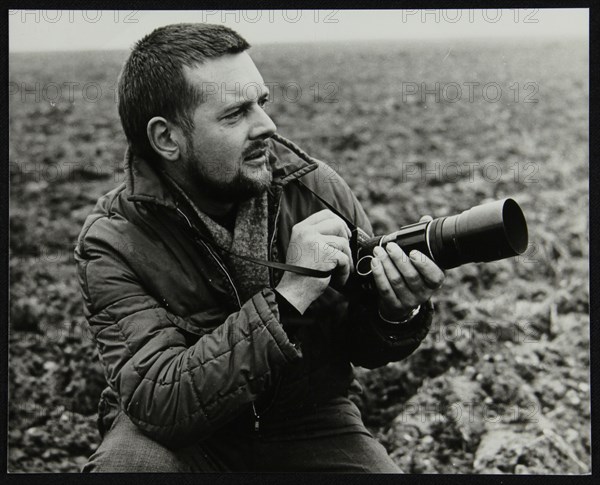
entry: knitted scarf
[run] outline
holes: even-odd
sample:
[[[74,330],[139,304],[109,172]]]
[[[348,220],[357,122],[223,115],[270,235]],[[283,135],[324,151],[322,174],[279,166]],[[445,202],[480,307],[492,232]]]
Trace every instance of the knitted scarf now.
[[[264,190],[263,194],[240,203],[237,210],[233,234],[202,212],[197,211],[198,215],[212,236],[218,246],[238,254],[268,260],[268,209],[267,192]],[[243,303],[270,284],[268,267],[255,264],[229,254],[223,253],[224,260],[231,273]]]

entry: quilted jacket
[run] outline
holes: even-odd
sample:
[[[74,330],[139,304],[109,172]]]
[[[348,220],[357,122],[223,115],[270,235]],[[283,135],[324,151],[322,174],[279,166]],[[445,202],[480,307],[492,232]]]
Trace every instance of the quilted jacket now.
[[[432,306],[425,307],[409,324],[391,330],[377,315],[375,298],[367,293],[358,297],[328,288],[294,324],[283,325],[274,289],[282,273],[270,270],[270,286],[241,302],[230,272],[189,202],[182,203],[149,163],[126,152],[126,181],[100,199],[84,224],[74,251],[86,317],[99,352],[108,386],[101,396],[99,411],[100,432],[109,427],[116,411],[121,409],[145,434],[169,447],[208,437],[242,413],[254,412],[280,415],[307,404],[347,395],[354,381],[353,364],[372,368],[405,358],[419,346],[431,323]],[[297,182],[298,178],[370,235],[371,227],[363,209],[344,181],[324,163],[309,156],[289,141],[277,135],[269,140],[273,182],[268,192],[269,208],[269,259],[284,262],[292,226],[323,207],[322,203]]]

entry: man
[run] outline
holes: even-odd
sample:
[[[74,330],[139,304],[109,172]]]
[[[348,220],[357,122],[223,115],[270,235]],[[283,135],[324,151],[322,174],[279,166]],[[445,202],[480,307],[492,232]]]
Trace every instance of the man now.
[[[426,335],[431,321],[430,295],[443,283],[444,273],[422,254],[405,255],[396,244],[377,251],[371,264],[377,295],[358,291],[349,242],[351,231],[345,219],[370,234],[372,230],[360,204],[339,176],[275,132],[276,127],[265,111],[269,91],[248,53],[248,42],[227,27],[203,24],[179,24],[159,28],[136,44],[119,78],[119,114],[130,145],[126,157],[127,182],[101,198],[83,226],[75,253],[88,322],[95,338],[108,384],[99,405],[99,427],[104,440],[83,471],[348,471],[399,472],[398,468],[365,428],[349,393],[358,390],[351,363],[373,368],[410,355]],[[285,271],[261,264],[265,261],[291,264],[308,270]]]

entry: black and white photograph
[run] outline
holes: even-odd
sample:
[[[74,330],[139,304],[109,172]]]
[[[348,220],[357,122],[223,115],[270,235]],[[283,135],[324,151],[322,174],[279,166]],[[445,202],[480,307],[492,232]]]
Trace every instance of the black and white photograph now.
[[[7,469],[10,474],[71,473],[319,473],[511,475],[590,475],[592,470],[590,343],[589,8],[489,8],[485,9],[42,10],[8,10],[8,344]]]

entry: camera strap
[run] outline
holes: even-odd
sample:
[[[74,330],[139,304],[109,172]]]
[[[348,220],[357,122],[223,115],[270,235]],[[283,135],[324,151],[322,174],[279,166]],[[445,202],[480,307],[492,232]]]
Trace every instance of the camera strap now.
[[[252,256],[241,255],[224,248],[219,247],[220,250],[230,255],[256,264],[284,271],[287,271],[306,276],[321,278],[325,278],[331,276],[333,270],[324,271],[290,264],[264,260],[251,257]],[[359,232],[366,237],[366,234],[358,228],[346,217],[331,204],[311,189],[299,179],[296,179],[300,186],[306,190],[320,201],[330,210],[344,221],[351,230],[350,246],[353,258],[356,256],[357,243],[359,236]]]
[[[320,278],[326,278],[331,276],[333,270],[324,271],[285,263],[260,259],[245,255],[238,254],[226,248],[217,245],[212,241],[204,241],[205,243],[217,248],[221,252],[226,253],[234,257],[256,264],[283,271],[293,272],[293,273],[306,276]],[[350,246],[353,259],[356,260],[358,245],[358,241],[367,239],[368,235],[358,227],[326,200],[316,193],[299,179],[295,179],[302,189],[307,191],[321,202],[330,210],[344,221],[351,230]],[[196,210],[194,205],[187,195],[172,178],[165,174],[167,179],[176,190],[180,197],[185,200],[190,207]],[[197,229],[192,224],[189,219],[182,210],[178,206],[178,211],[185,219],[190,228],[195,232],[198,237],[204,238]]]
[[[333,270],[325,271],[284,263],[259,259],[248,256],[235,253],[225,248],[218,248],[232,256],[260,265],[284,271],[287,271],[306,276],[321,278],[325,278],[331,276]]]

